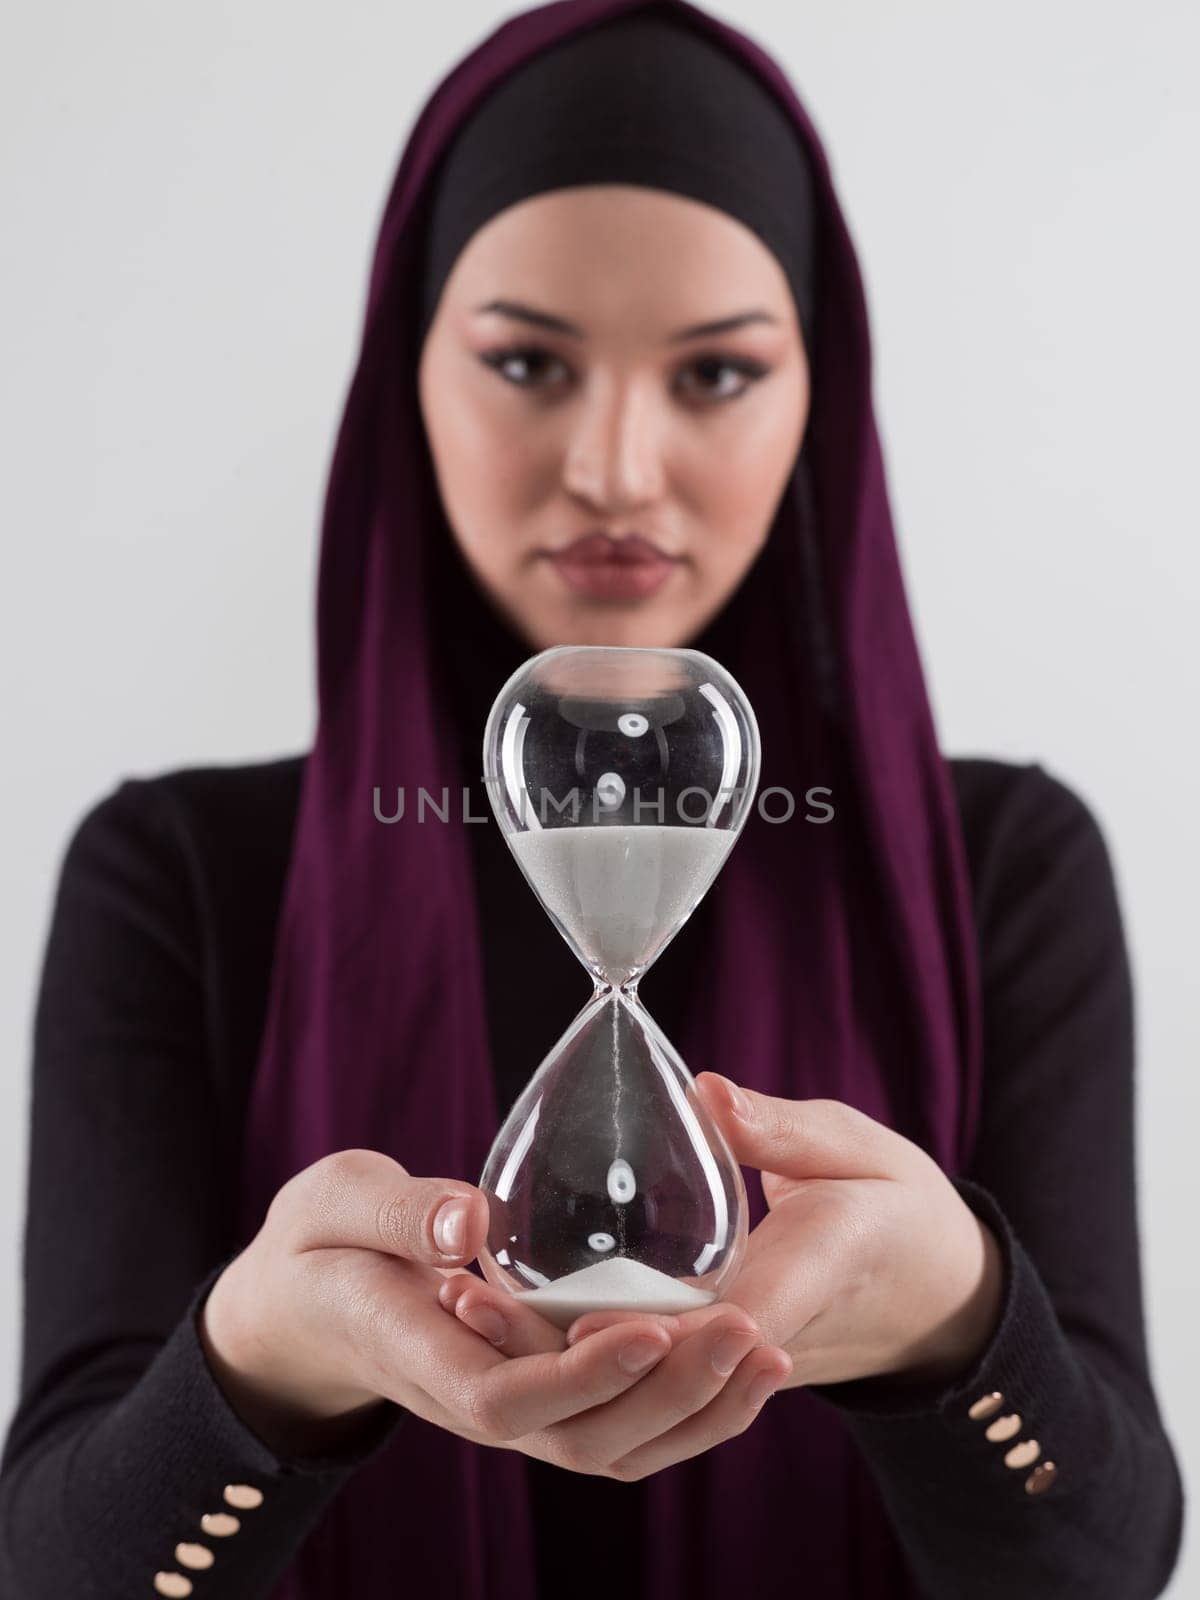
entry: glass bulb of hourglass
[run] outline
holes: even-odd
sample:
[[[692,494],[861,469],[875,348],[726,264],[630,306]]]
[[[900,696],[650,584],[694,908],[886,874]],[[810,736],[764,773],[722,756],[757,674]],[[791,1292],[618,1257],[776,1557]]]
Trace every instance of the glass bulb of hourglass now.
[[[488,1280],[521,1296],[562,1328],[588,1309],[682,1311],[717,1299],[739,1266],[747,1238],[746,1197],[738,1164],[696,1093],[690,1072],[639,998],[638,982],[709,889],[741,830],[758,782],[759,740],[752,708],[735,681],[710,656],[684,649],[565,646],[542,652],[517,671],[496,697],[484,735],[484,773],[491,804],[521,871],[592,980],[592,994],[521,1093],[494,1141],[479,1183],[490,1201],[489,1235],[479,1261]],[[528,973],[528,1003],[537,1004],[538,973]]]

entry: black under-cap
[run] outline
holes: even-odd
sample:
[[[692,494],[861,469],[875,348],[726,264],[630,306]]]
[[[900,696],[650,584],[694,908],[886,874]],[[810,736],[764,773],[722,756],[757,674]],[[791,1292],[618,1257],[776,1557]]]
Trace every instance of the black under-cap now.
[[[456,136],[437,175],[428,231],[419,338],[423,341],[452,265],[474,232],[499,211],[536,193],[587,183],[624,182],[673,191],[724,210],[754,231],[778,258],[792,290],[805,343],[810,346],[816,304],[813,185],[805,153],[789,119],[762,82],[737,60],[686,23],[652,8],[631,13],[558,43],[522,65],[485,97]]]

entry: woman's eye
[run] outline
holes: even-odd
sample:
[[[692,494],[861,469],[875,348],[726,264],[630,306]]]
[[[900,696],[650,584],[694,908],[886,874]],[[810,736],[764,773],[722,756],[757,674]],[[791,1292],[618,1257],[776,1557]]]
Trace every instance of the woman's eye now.
[[[734,360],[717,356],[699,357],[681,372],[680,379],[683,388],[705,401],[722,401],[732,399],[743,393],[756,381],[764,376],[769,369],[763,363],[747,360]],[[689,375],[700,381],[688,383]]]
[[[545,379],[547,369],[567,370],[564,363],[550,352],[536,348],[512,348],[487,352],[482,355],[483,361],[509,383],[521,388],[542,388],[547,386]]]
[[[686,397],[705,404],[733,400],[770,370],[764,363],[746,359],[735,359],[712,355],[697,358],[681,371],[676,382]],[[529,390],[545,391],[560,385],[570,376],[569,366],[550,351],[537,347],[510,347],[484,352],[481,356],[482,361],[513,386]]]

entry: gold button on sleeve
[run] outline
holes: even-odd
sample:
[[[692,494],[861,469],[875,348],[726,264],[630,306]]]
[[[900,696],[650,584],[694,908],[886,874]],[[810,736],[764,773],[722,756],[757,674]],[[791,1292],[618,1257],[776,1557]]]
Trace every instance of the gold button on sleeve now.
[[[1019,1442],[1011,1447],[1004,1456],[1005,1465],[1010,1468],[1017,1469],[1028,1467],[1036,1461],[1041,1452],[1040,1443],[1035,1439],[1027,1439]]]
[[[226,1502],[239,1510],[250,1510],[261,1506],[264,1497],[262,1491],[256,1487],[245,1484],[230,1484],[225,1486],[223,1493]]]
[[[1003,1442],[1012,1438],[1021,1430],[1022,1420],[1019,1414],[1011,1413],[995,1419],[986,1430],[986,1436],[989,1441],[996,1442]]]
[[[187,1577],[177,1571],[158,1571],[154,1578],[154,1588],[160,1594],[175,1600],[183,1600],[192,1593],[193,1585]]]
[[[215,1558],[212,1551],[202,1544],[182,1542],[175,1546],[174,1555],[179,1564],[192,1570],[206,1570],[212,1566]]]
[[[1024,1486],[1026,1493],[1033,1495],[1041,1494],[1050,1487],[1057,1477],[1057,1466],[1051,1461],[1046,1461],[1039,1464],[1026,1478]]]
[[[200,1519],[202,1528],[205,1533],[215,1537],[227,1537],[237,1533],[241,1525],[238,1518],[228,1513],[205,1513]]]
[[[968,1415],[971,1420],[983,1420],[994,1415],[1002,1407],[1004,1398],[1001,1392],[995,1391],[978,1398],[969,1408]]]

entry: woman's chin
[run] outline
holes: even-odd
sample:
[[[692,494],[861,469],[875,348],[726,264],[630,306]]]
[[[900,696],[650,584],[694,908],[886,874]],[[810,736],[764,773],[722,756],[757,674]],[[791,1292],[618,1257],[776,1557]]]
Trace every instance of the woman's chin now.
[[[695,634],[700,615],[706,608],[698,604],[697,598],[660,593],[640,599],[599,601],[561,592],[550,597],[542,593],[521,608],[521,631],[541,649],[559,645],[604,645],[643,648],[676,648]]]
[[[601,645],[646,648],[667,648],[676,646],[688,635],[676,608],[650,605],[611,604],[584,608],[571,608],[549,626],[543,617],[538,632],[546,640],[539,648],[548,648],[552,645]]]

